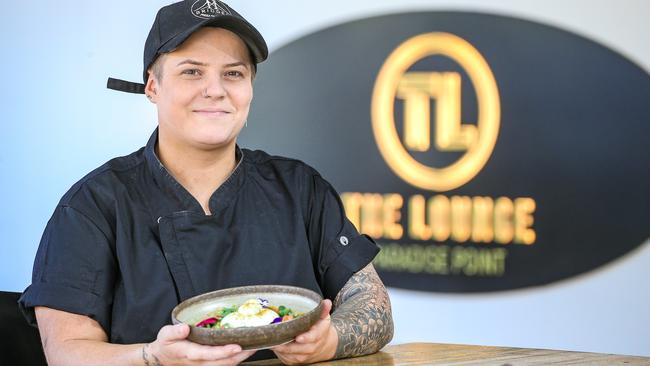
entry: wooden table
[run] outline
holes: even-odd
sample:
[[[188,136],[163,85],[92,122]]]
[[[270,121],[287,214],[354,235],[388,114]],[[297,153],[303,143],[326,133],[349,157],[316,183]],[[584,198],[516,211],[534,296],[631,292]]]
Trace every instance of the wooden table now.
[[[650,357],[644,357],[564,351],[518,348],[458,345],[427,343],[410,343],[406,344],[387,346],[379,352],[368,356],[313,364],[320,366],[387,366],[410,365],[449,365],[514,366],[547,365],[650,365]],[[245,363],[245,365],[258,365],[269,366],[282,365],[277,359]]]

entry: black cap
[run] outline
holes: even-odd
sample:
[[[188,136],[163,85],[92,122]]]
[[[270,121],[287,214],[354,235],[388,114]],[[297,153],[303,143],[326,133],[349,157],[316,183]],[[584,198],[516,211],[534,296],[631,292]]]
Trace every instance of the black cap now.
[[[223,2],[216,0],[184,0],[161,8],[157,14],[145,44],[144,53],[144,65],[143,76],[144,84],[136,83],[110,78],[107,84],[108,88],[120,91],[143,94],[148,77],[148,69],[160,54],[170,52],[174,50],[191,35],[200,28],[210,26],[227,29],[238,35],[245,43],[249,49],[254,65],[263,61],[268,57],[268,49],[265,41],[259,32],[254,27],[232,8]]]

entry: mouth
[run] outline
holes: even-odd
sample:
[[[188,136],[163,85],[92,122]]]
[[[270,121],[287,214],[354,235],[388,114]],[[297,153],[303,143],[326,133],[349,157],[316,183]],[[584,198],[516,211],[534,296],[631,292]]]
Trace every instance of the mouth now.
[[[216,108],[200,108],[202,109],[197,109],[193,110],[193,112],[199,115],[207,117],[222,117],[230,114],[231,112],[227,110]]]

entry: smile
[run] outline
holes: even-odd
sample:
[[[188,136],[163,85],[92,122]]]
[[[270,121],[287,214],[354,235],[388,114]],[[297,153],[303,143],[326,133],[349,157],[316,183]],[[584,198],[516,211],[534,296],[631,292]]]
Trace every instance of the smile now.
[[[200,109],[196,110],[193,110],[193,112],[206,117],[220,117],[225,116],[230,114],[231,112],[225,110],[217,109]]]

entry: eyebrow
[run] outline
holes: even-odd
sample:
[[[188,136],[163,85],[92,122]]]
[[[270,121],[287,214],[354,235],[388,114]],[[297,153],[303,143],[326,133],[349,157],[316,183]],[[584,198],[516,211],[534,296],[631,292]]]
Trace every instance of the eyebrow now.
[[[189,64],[199,66],[205,66],[209,65],[201,62],[190,59],[185,59],[177,64],[177,66],[180,66],[185,64]]]
[[[187,64],[199,66],[209,66],[209,64],[190,59],[185,59],[177,64],[177,67],[183,65]],[[249,68],[248,64],[240,61],[224,65],[224,67],[228,68],[230,67],[243,66],[247,68]]]

